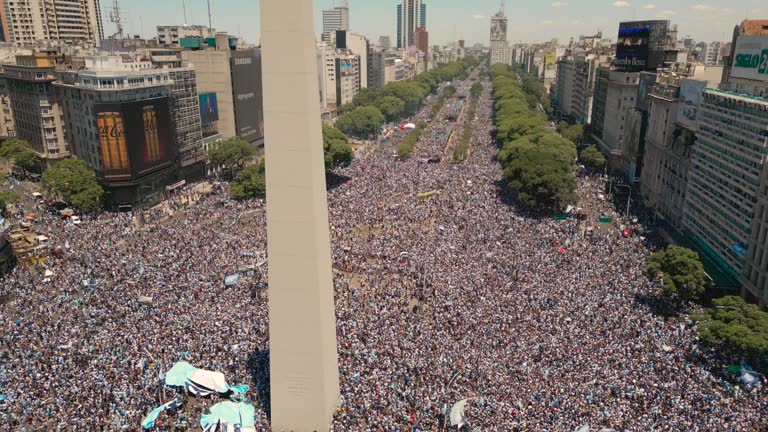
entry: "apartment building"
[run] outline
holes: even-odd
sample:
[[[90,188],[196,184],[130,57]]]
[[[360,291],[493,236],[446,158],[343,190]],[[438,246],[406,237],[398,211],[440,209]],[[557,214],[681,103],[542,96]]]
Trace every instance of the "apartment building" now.
[[[99,0],[0,0],[0,22],[2,22],[2,31],[3,41],[9,44],[25,45],[30,44],[43,40],[60,41],[72,44],[81,44],[85,43],[99,46],[104,34]]]

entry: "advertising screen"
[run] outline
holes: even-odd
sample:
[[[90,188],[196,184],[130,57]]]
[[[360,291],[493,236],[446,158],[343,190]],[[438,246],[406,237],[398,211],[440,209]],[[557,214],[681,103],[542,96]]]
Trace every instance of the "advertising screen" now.
[[[233,83],[236,132],[238,136],[252,143],[262,140],[264,136],[263,129],[263,111],[261,65],[261,53],[260,49],[232,51],[231,63]]]
[[[199,103],[200,107],[201,123],[205,125],[219,120],[218,105],[216,93],[204,93],[199,95]]]
[[[679,101],[678,105],[677,122],[694,130],[697,126],[696,124],[698,112],[701,102],[703,92],[707,82],[683,78],[680,83]]]
[[[164,97],[139,101],[96,105],[96,114],[102,158],[102,173],[107,180],[119,180],[139,177],[171,165],[175,156],[170,111],[168,99]]]
[[[629,28],[620,28],[617,43],[615,65],[617,70],[627,72],[638,72],[646,69],[648,63],[649,49],[650,27],[631,27]]]
[[[731,72],[731,77],[738,78],[757,80],[763,81],[768,80],[768,35],[758,35],[756,36],[739,36],[736,43],[734,60]]]

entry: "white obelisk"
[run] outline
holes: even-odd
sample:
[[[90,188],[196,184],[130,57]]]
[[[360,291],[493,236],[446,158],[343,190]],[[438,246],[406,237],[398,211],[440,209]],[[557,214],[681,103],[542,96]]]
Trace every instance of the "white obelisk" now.
[[[339,401],[339,380],[331,254],[323,150],[312,0],[261,0],[261,33],[267,200],[271,402],[271,422],[273,431],[318,432],[330,430],[333,413]]]

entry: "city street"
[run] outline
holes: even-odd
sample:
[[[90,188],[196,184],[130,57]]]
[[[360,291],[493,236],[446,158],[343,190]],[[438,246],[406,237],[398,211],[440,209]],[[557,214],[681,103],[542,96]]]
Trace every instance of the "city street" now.
[[[766,390],[723,385],[710,358],[698,349],[696,327],[655,314],[663,302],[658,288],[645,279],[647,251],[639,238],[624,239],[615,233],[583,238],[577,219],[556,220],[531,214],[516,207],[513,193],[499,186],[502,173],[491,137],[491,84],[486,81],[478,106],[470,157],[462,164],[445,157],[438,163],[420,163],[419,157],[442,153],[448,137],[427,130],[411,158],[401,162],[392,153],[405,134],[397,132],[385,144],[373,145],[338,174],[346,180],[328,192],[334,263],[341,398],[332,429],[338,431],[443,430],[452,405],[468,398],[466,417],[473,431],[573,430],[582,425],[626,431],[673,430],[758,430],[768,422]],[[138,430],[141,417],[170,398],[159,377],[177,361],[187,361],[199,368],[223,372],[231,384],[249,384],[259,432],[269,430],[268,290],[257,287],[268,280],[261,274],[242,274],[234,286],[224,286],[224,278],[234,273],[243,256],[256,256],[266,250],[264,200],[234,202],[221,195],[202,196],[189,185],[169,202],[142,215],[104,214],[74,228],[51,216],[43,216],[43,227],[52,245],[66,249],[62,259],[49,258],[45,268],[21,267],[3,281],[0,297],[8,299],[0,311],[0,391],[5,397],[0,414],[0,430]],[[205,399],[161,415],[156,430],[198,430],[200,412],[218,401]],[[607,201],[599,200],[600,178],[579,177],[580,207],[610,211]],[[152,297],[151,305],[140,305],[139,296]],[[425,118],[432,107],[426,106],[415,120]],[[45,269],[54,274],[41,283]]]

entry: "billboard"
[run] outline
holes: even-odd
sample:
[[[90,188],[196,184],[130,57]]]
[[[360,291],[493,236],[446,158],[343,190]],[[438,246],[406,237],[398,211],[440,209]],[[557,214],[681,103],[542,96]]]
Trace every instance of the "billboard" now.
[[[219,120],[218,105],[217,97],[216,93],[204,93],[199,95],[199,99],[201,122],[204,125],[212,123]]]
[[[734,52],[733,66],[730,73],[731,77],[763,81],[768,80],[768,35],[748,36],[744,35],[737,38],[736,45]]]
[[[236,132],[238,136],[252,143],[262,140],[264,136],[261,61],[261,49],[232,50],[231,62]]]
[[[683,78],[680,83],[679,88],[679,96],[678,105],[677,122],[692,129],[696,128],[696,123],[703,92],[706,86],[706,82],[692,79]]]
[[[616,70],[626,72],[637,72],[645,70],[648,65],[649,49],[650,27],[629,27],[627,28],[620,28],[617,43],[615,64]]]
[[[102,162],[102,174],[106,180],[126,180],[139,177],[172,165],[175,156],[169,102],[167,97],[137,101],[107,104],[97,104],[95,108]]]

